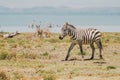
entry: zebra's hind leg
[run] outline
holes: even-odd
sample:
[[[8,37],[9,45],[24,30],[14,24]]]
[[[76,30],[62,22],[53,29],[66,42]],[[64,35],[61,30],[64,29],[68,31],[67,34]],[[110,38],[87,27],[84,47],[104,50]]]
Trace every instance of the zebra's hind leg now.
[[[65,59],[65,61],[69,59],[68,58],[70,54],[70,52],[76,44],[75,43],[71,43],[71,44],[68,51],[67,55]]]
[[[103,59],[102,53],[102,49],[103,49],[101,40],[98,40],[96,43],[99,49],[100,56],[99,54],[100,59]]]
[[[90,46],[92,50],[92,55],[90,59],[93,59],[94,58],[94,54],[95,50],[94,43],[91,43]]]
[[[82,57],[82,61],[84,61],[83,51],[82,44],[79,44],[80,50]]]

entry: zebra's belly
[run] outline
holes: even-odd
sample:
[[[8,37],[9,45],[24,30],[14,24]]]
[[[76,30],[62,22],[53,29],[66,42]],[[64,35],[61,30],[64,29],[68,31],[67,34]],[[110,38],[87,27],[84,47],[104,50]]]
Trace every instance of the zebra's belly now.
[[[86,44],[86,45],[91,43],[93,41],[91,40],[82,40],[82,44]]]
[[[91,40],[87,41],[79,40],[72,40],[73,43],[78,44],[83,43],[81,44],[87,45],[91,43],[92,41]]]
[[[79,40],[71,40],[72,43],[78,44],[82,41]]]

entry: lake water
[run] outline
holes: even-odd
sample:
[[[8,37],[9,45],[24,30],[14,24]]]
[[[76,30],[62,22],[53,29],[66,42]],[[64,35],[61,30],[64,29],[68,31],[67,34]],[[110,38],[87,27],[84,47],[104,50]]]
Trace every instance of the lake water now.
[[[47,25],[45,24],[51,23],[53,27],[52,31],[57,32],[61,31],[60,30],[60,27],[58,27],[55,25],[61,26],[66,22],[68,22],[74,25],[75,26],[84,28],[84,27],[86,28],[91,27],[100,29],[101,31],[108,32],[120,32],[120,15],[78,15],[80,14],[76,15],[56,15],[58,14],[49,15],[33,14],[0,14],[0,29],[1,31],[14,32],[17,30],[20,32],[30,32],[35,30],[32,29],[27,27],[32,23],[33,19],[37,24],[41,24],[42,27],[44,27]]]

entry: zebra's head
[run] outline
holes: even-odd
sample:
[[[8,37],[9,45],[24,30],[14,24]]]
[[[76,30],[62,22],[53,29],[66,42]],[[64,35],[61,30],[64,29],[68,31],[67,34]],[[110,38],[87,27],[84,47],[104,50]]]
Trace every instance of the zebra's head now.
[[[67,35],[68,35],[69,30],[68,27],[68,23],[66,22],[63,26],[61,30],[61,34],[59,35],[59,39],[61,39],[61,40]]]

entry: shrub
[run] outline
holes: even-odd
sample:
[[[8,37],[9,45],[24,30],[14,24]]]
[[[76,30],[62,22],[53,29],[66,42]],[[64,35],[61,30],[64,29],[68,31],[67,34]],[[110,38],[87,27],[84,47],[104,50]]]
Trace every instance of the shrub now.
[[[12,49],[13,48],[17,48],[18,46],[18,44],[14,43],[10,45]]]
[[[16,58],[16,54],[14,53],[8,52],[10,51],[2,50],[0,53],[0,60],[3,60],[8,59],[9,60],[13,58]]]
[[[5,47],[6,46],[5,43],[0,43],[0,47]]]
[[[25,58],[30,59],[35,59],[39,56],[37,54],[31,53],[25,53],[24,56]]]
[[[8,80],[8,78],[5,72],[1,71],[0,74],[0,80]]]
[[[8,53],[6,59],[10,60],[10,59],[14,58],[15,60],[16,56],[16,53]]]
[[[7,58],[8,53],[4,52],[1,52],[0,55],[0,60],[3,60]]]
[[[51,74],[47,74],[43,76],[44,80],[56,80],[56,79],[55,75]]]
[[[40,68],[44,68],[44,66],[45,65],[41,64],[37,66]]]
[[[40,71],[36,71],[39,72],[43,79],[44,80],[56,80],[56,76],[54,71],[50,70],[45,71],[47,70],[38,70]]]
[[[15,80],[19,80],[24,77],[23,76],[23,75],[18,72],[14,72],[14,76]]]

